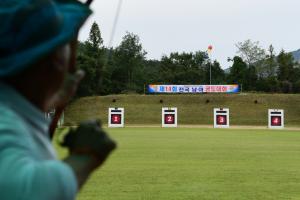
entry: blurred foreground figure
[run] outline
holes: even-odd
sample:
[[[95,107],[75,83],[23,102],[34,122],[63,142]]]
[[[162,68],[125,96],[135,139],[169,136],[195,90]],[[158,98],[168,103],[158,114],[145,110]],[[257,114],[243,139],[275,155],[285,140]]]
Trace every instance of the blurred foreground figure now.
[[[78,84],[85,74],[72,66],[76,53],[74,42],[80,28],[91,13],[87,5],[80,3],[75,0],[0,0],[0,7],[0,147],[0,200],[74,200],[78,190],[94,170],[102,164],[116,145],[101,128],[101,124],[96,121],[83,122],[77,129],[71,130],[64,140],[63,145],[69,148],[70,155],[63,161],[57,160],[56,155],[49,138],[49,127],[50,123],[45,117],[44,113],[48,110],[67,103],[75,92]]]

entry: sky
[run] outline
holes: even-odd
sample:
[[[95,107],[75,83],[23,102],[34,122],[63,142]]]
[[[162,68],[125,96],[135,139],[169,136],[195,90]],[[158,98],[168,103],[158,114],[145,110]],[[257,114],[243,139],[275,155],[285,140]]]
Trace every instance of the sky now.
[[[294,51],[300,48],[300,0],[123,0],[116,31],[112,39],[114,47],[119,45],[127,31],[138,35],[143,46],[147,54],[147,59],[159,59],[164,55],[168,55],[172,52],[185,52],[206,51],[209,45],[213,46],[211,58],[220,62],[223,69],[230,67],[232,63],[228,62],[226,58],[235,56],[237,51],[236,44],[249,39],[260,42],[261,47],[267,49],[271,43],[275,48],[275,52],[279,53],[281,49],[288,51]],[[79,37],[81,41],[87,40],[91,24],[95,21],[99,24],[100,30],[104,41],[104,45],[108,46],[111,39],[112,28],[119,0],[94,0],[92,7],[94,13],[89,19],[81,31]]]

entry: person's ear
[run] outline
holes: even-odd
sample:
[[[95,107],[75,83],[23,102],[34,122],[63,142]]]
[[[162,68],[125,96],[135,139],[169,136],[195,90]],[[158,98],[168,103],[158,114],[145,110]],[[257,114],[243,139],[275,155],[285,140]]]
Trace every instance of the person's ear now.
[[[48,66],[52,68],[52,70],[54,70],[58,72],[66,73],[68,71],[70,59],[71,50],[70,49],[70,45],[68,44],[63,46],[62,46],[56,49],[49,57],[49,63],[47,63]]]

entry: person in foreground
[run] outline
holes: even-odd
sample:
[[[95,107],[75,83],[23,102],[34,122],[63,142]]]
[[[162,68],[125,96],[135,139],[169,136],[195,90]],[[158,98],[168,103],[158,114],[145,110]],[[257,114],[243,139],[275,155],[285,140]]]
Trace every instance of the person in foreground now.
[[[76,53],[76,45],[73,45],[80,28],[91,13],[88,5],[72,0],[0,0],[0,135],[0,200],[74,200],[77,192],[86,181],[91,173],[104,162],[116,145],[101,128],[100,122],[94,121],[83,122],[78,128],[70,131],[66,137],[62,145],[68,147],[70,154],[63,162],[58,160],[49,136],[49,129],[50,123],[45,117],[44,113],[50,109],[66,104],[75,93],[77,86],[85,74],[81,71],[76,71],[74,60]]]

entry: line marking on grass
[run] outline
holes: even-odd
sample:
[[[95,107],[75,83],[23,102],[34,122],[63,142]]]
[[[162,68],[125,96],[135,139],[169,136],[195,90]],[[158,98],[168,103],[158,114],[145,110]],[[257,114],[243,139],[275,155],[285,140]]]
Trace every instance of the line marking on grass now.
[[[233,129],[252,130],[270,130],[275,131],[277,130],[271,129],[270,129],[266,126],[245,126],[235,125],[231,125],[230,128],[225,128],[228,129]],[[130,125],[125,125],[124,129],[125,128],[153,128],[172,129],[176,129],[176,128],[162,128],[161,124],[152,124],[154,125],[148,124],[128,124]],[[222,129],[220,128],[214,128],[213,125],[178,125],[178,127],[177,128],[196,128],[213,129]],[[279,129],[280,132],[280,130],[293,131],[300,131],[300,127],[286,127],[283,129]],[[59,128],[75,128],[78,126],[62,126]],[[109,128],[107,124],[103,124],[103,128]]]
[[[231,125],[229,129],[235,129],[252,130],[272,130],[265,126],[247,126]],[[132,124],[128,125],[125,125],[125,128],[162,128],[160,124],[155,124],[151,125],[147,124]],[[210,129],[214,129],[213,125],[178,125],[177,129],[178,128],[201,128]],[[296,131],[300,131],[300,127],[286,127],[283,129],[279,129],[281,130]],[[104,125],[105,128],[107,128],[107,125]],[[164,129],[169,129],[167,128],[163,128]]]

